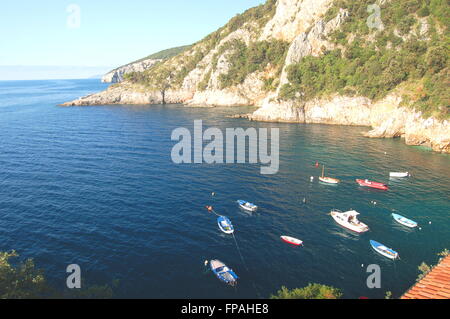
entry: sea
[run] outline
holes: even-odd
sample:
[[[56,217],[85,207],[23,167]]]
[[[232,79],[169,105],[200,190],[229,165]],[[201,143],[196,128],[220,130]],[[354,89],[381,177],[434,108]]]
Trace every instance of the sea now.
[[[232,115],[251,112],[253,107],[188,108],[181,105],[131,106],[59,107],[61,103],[105,89],[107,85],[95,80],[50,80],[46,81],[0,81],[0,251],[18,251],[20,260],[31,258],[55,288],[64,290],[68,276],[67,265],[80,265],[83,285],[111,285],[116,298],[199,298],[236,299],[268,298],[283,286],[291,289],[318,283],[339,288],[345,298],[383,298],[388,291],[398,298],[416,282],[420,263],[436,264],[437,254],[450,246],[450,156],[431,152],[427,148],[407,146],[401,139],[367,139],[361,134],[370,128],[364,127],[267,123],[236,119]],[[193,130],[195,120],[202,120],[204,128],[218,128],[224,132],[228,128],[279,128],[279,173],[272,175],[261,175],[261,164],[175,164],[170,156],[173,148],[172,132],[179,127]],[[361,221],[370,226],[370,232],[361,235],[355,234],[336,224],[329,214],[332,209],[358,210]],[[238,286],[230,287],[219,281],[204,263],[218,258],[239,275]],[[216,217],[204,208],[211,204],[218,214],[229,217],[235,228],[234,237],[220,232]],[[369,240],[376,240],[399,252],[401,260],[393,261],[380,255],[371,248]],[[365,178],[389,184],[389,192],[362,188],[354,180],[358,178]],[[317,181],[323,170],[315,166],[316,161],[326,166],[326,174],[343,180],[338,186],[323,185]],[[379,265],[380,288],[368,287],[369,265]],[[391,213],[403,215],[419,223],[420,228],[408,229],[393,220]],[[240,198],[260,206],[255,214],[241,210],[236,203]],[[282,234],[304,240],[304,247],[293,247],[280,240]],[[390,171],[409,171],[413,176],[405,179],[389,179]]]

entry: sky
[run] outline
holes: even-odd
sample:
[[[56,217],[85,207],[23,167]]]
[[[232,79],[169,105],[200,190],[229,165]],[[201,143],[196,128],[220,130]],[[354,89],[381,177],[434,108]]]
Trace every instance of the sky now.
[[[164,49],[194,43],[225,24],[229,19],[251,7],[261,4],[264,0],[129,0],[75,0],[69,1],[53,0],[14,0],[0,3],[0,66],[24,66],[63,66],[92,67],[108,69],[123,65]],[[5,67],[0,72],[0,79],[5,79]]]

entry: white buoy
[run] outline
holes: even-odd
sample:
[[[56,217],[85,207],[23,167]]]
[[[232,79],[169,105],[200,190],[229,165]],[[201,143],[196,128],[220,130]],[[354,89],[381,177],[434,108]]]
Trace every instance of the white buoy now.
[[[212,194],[213,198],[216,194],[214,191]]]
[[[432,222],[430,220],[429,225],[432,225]]]
[[[314,181],[314,177],[313,176],[310,178],[311,182],[313,182]]]

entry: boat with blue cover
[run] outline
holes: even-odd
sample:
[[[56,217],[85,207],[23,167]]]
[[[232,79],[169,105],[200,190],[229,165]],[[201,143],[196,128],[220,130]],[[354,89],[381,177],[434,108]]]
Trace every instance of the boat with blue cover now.
[[[402,225],[410,228],[414,228],[418,227],[418,223],[403,216],[396,214],[392,214],[393,217],[395,221]]]
[[[228,218],[224,216],[220,216],[217,220],[220,230],[226,234],[233,234],[234,232],[234,228],[229,218]]]
[[[259,207],[254,204],[243,200],[238,200],[237,202],[242,209],[253,212],[257,211],[258,208]]]
[[[212,260],[211,262],[210,260],[210,265],[211,269],[218,279],[223,282],[231,286],[233,286],[237,285],[237,281],[239,277],[235,274],[233,270],[229,268],[222,262],[218,260]]]
[[[399,254],[395,251],[394,250],[389,248],[382,244],[373,240],[371,240],[370,243],[373,249],[380,254],[390,259],[394,260],[399,258]]]

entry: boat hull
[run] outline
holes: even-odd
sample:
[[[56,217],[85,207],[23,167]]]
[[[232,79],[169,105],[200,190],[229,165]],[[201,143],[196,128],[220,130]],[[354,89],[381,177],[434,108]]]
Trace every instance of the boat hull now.
[[[227,217],[221,216],[217,219],[218,226],[221,231],[226,234],[228,234],[230,235],[234,233],[234,228],[231,222]]]
[[[336,185],[340,183],[340,181],[341,180],[332,178],[326,177],[319,177],[320,182],[328,184]]]
[[[386,184],[370,181],[357,179],[356,182],[362,187],[367,187],[375,189],[384,190],[389,190],[389,188]]]
[[[337,211],[332,211],[331,214],[332,217],[337,224],[353,232],[360,234],[364,233],[369,231],[369,227],[365,224],[359,221],[359,225],[355,225],[351,223],[345,221],[345,219],[343,216],[344,213]]]
[[[388,248],[385,246],[375,241],[370,241],[370,243],[373,249],[379,254],[383,256],[392,260],[395,260],[399,258],[399,254],[393,250]]]
[[[286,236],[281,236],[282,241],[291,245],[298,246],[303,246],[303,241],[300,240],[292,237]]]
[[[403,216],[396,214],[392,214],[393,217],[396,222],[400,224],[409,228],[414,228],[418,227],[418,223],[415,222]]]
[[[400,172],[402,173],[391,172],[390,175],[390,177],[395,178],[406,178],[411,176],[409,172]]]
[[[238,203],[240,207],[241,208],[247,211],[252,212],[256,212],[258,209],[259,208],[255,205],[245,201],[239,200]]]
[[[237,284],[238,277],[234,272],[234,271],[228,268],[225,264],[218,260],[212,260],[210,263],[210,267],[212,271],[215,275],[220,281],[229,285],[234,286]]]

